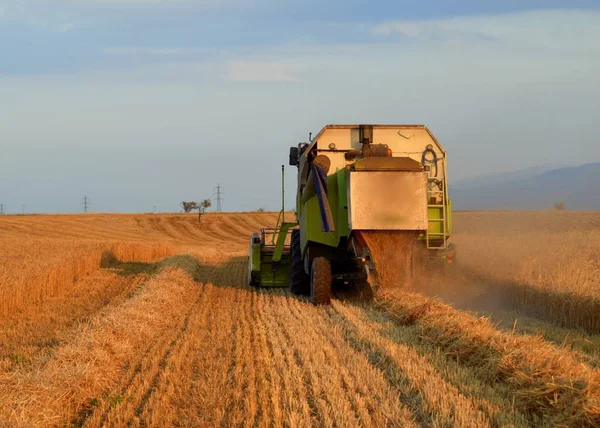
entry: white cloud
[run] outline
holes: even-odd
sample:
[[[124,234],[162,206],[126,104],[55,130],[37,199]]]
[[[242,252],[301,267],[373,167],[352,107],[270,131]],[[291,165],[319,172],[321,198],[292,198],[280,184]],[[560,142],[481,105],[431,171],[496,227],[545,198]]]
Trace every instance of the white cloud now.
[[[71,31],[77,26],[73,23],[67,22],[57,23],[36,19],[27,19],[27,24],[42,30],[59,33],[66,33]]]
[[[202,4],[219,2],[219,0],[87,0],[87,3],[108,4],[133,4],[131,5],[140,4],[166,4],[197,3]]]
[[[63,24],[58,24],[55,28],[57,32],[64,33],[68,32],[74,29],[75,28],[75,24],[71,23],[61,23]]]
[[[114,47],[103,49],[103,53],[108,55],[123,56],[140,56],[144,55],[153,56],[181,56],[213,52],[215,51],[214,49],[204,48],[189,48],[167,47],[144,47],[126,46],[124,47]]]
[[[502,45],[528,49],[567,49],[580,51],[587,50],[600,51],[600,11],[554,10],[542,10],[499,15],[459,17],[440,20],[418,21],[391,21],[376,25],[373,29],[373,34],[384,37],[398,34],[420,42],[478,42],[487,43],[492,42]]]
[[[250,7],[256,4],[258,0],[251,0],[247,1],[241,0],[82,0],[60,0],[64,3],[83,3],[101,5],[127,5],[131,6],[160,5],[178,6],[183,5],[195,5],[207,7],[227,7],[231,6]],[[274,2],[274,0],[259,0],[262,2]]]
[[[12,0],[10,1],[0,0],[0,19],[11,21],[19,22],[25,25],[50,32],[65,33],[74,29],[77,26],[69,19],[59,13],[47,14],[35,8],[35,0],[31,2],[26,0]]]
[[[388,22],[377,25],[373,27],[373,33],[380,36],[388,36],[394,33],[399,33],[411,37],[418,37],[422,30],[424,23],[416,22],[405,22],[399,21],[397,22]]]
[[[229,62],[227,76],[230,81],[245,82],[271,82],[275,83],[280,82],[298,82],[299,80],[293,76],[293,69],[288,65],[276,62],[255,61],[239,60]]]

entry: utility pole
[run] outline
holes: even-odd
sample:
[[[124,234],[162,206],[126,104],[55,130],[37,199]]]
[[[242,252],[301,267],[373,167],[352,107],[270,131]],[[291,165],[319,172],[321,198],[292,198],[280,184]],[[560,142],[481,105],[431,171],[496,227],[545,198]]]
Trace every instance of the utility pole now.
[[[5,215],[5,207],[3,203],[0,203],[0,215]]]
[[[153,205],[153,213],[156,214],[156,207],[157,209],[156,205]]]
[[[224,191],[223,193],[224,188],[219,185],[221,184],[218,184],[218,186],[214,188],[214,194],[212,195],[216,196],[217,204],[217,212],[222,212],[222,201],[224,201],[224,197],[223,199]]]
[[[88,213],[89,207],[91,204],[91,202],[87,196],[84,196],[83,200],[81,205],[82,205],[84,209],[84,213]]]
[[[25,215],[26,205],[24,204],[22,204],[22,215]]]

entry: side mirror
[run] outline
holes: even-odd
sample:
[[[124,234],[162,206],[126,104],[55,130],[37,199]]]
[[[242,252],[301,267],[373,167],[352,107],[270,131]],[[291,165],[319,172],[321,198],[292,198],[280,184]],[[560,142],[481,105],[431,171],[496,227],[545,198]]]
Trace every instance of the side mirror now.
[[[289,165],[293,166],[297,166],[298,164],[299,155],[299,151],[298,147],[290,147],[289,158]]]

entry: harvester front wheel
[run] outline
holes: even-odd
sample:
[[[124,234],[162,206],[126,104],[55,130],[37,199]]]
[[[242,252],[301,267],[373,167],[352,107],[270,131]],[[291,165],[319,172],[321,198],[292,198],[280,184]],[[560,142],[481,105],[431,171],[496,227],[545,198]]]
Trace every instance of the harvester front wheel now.
[[[291,259],[290,292],[299,295],[309,295],[310,289],[309,278],[305,271],[301,253],[300,232],[299,230],[293,230],[291,236],[290,257]]]
[[[332,291],[331,289],[332,283],[331,265],[328,259],[324,257],[317,257],[312,262],[310,283],[311,299],[314,304],[320,305],[324,304],[325,305],[330,304]]]

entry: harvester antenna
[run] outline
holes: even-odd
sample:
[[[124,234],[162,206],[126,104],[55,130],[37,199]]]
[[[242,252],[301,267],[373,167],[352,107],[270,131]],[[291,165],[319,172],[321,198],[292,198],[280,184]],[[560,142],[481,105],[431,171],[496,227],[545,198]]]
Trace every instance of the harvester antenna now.
[[[214,196],[216,196],[217,204],[217,212],[222,212],[222,203],[224,200],[223,196],[224,194],[224,188],[218,184],[219,185],[214,188]]]
[[[84,213],[88,213],[89,207],[91,204],[91,203],[90,199],[85,195],[82,201],[82,205],[84,209]]]

